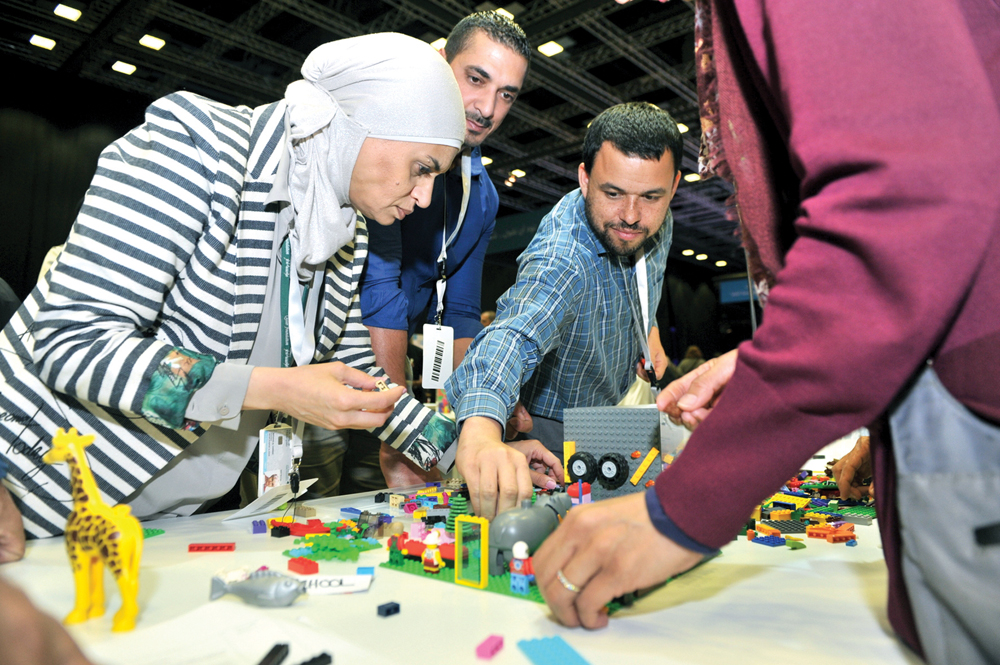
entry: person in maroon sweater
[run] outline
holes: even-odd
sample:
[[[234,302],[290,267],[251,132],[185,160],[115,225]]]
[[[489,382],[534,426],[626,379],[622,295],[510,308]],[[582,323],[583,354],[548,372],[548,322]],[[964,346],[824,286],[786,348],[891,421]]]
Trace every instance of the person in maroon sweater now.
[[[991,0],[832,1],[698,0],[695,35],[706,169],[733,182],[751,274],[767,302],[756,338],[675,382],[660,395],[659,407],[696,429],[685,451],[648,492],[575,509],[535,556],[538,585],[559,620],[568,625],[604,626],[603,605],[616,595],[664,581],[731,540],[754,506],[790,478],[817,449],[861,426],[870,425],[878,511],[890,581],[889,618],[902,640],[931,662],[1000,662],[1000,544],[1000,354],[1000,7]],[[713,500],[700,492],[706,476],[740,474],[747,480]]]

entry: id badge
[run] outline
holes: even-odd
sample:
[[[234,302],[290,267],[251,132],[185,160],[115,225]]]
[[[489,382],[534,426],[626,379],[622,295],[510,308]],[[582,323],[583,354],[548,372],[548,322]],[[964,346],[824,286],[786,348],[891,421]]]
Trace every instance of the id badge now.
[[[452,327],[426,324],[423,327],[423,371],[422,386],[426,389],[443,389],[445,383],[453,371],[454,333]]]
[[[293,431],[290,425],[275,423],[260,430],[258,461],[258,480],[257,484],[258,498],[272,488],[287,484],[293,464]]]

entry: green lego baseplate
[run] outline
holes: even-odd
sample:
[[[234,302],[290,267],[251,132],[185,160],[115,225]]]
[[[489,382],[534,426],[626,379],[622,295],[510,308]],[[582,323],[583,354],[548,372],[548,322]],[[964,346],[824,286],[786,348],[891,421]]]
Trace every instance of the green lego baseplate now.
[[[283,552],[284,555],[293,558],[300,556],[314,561],[338,559],[342,561],[358,561],[361,552],[380,548],[380,544],[357,538],[347,539],[334,535],[313,535],[293,540],[293,544],[301,544],[300,548],[292,548]],[[301,550],[311,546],[313,552],[302,552]]]

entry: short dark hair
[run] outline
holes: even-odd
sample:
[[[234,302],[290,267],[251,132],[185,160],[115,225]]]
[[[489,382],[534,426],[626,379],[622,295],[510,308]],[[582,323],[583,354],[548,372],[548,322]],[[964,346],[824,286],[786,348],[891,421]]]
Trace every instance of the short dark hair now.
[[[628,102],[611,107],[600,113],[589,126],[583,144],[583,162],[586,173],[590,173],[597,153],[605,142],[610,142],[619,151],[629,156],[648,160],[659,159],[668,147],[672,153],[675,170],[681,171],[682,141],[677,124],[668,112],[652,104],[644,102]]]
[[[525,33],[520,26],[512,20],[494,11],[480,11],[467,16],[457,23],[448,36],[445,51],[446,60],[450,63],[467,45],[470,38],[476,30],[481,30],[493,41],[509,48],[526,59],[530,65],[532,51],[531,46]]]

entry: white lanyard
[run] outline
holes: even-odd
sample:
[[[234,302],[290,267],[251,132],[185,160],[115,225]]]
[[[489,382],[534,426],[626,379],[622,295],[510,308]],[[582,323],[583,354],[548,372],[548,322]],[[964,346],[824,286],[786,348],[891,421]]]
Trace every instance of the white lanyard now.
[[[471,154],[463,153],[461,160],[461,173],[463,189],[462,201],[456,226],[450,236],[447,235],[447,182],[444,183],[444,227],[442,233],[442,248],[436,263],[441,266],[440,276],[436,284],[437,300],[436,321],[440,322],[443,316],[444,304],[444,296],[446,288],[446,276],[445,271],[447,256],[447,247],[454,242],[464,221],[469,199],[471,186]],[[444,179],[447,174],[443,174]]]
[[[641,322],[640,340],[644,355],[646,372],[652,371],[653,367],[648,340],[648,336],[650,329],[650,324],[648,294],[648,281],[646,263],[644,250],[640,248],[638,252],[635,267],[636,280],[639,296],[642,321]]]
[[[297,366],[304,366],[312,363],[316,346],[314,326],[307,326],[305,322],[305,305],[302,295],[303,288],[294,273],[289,281],[288,321],[291,350]],[[316,273],[314,273],[311,284],[315,282]]]

